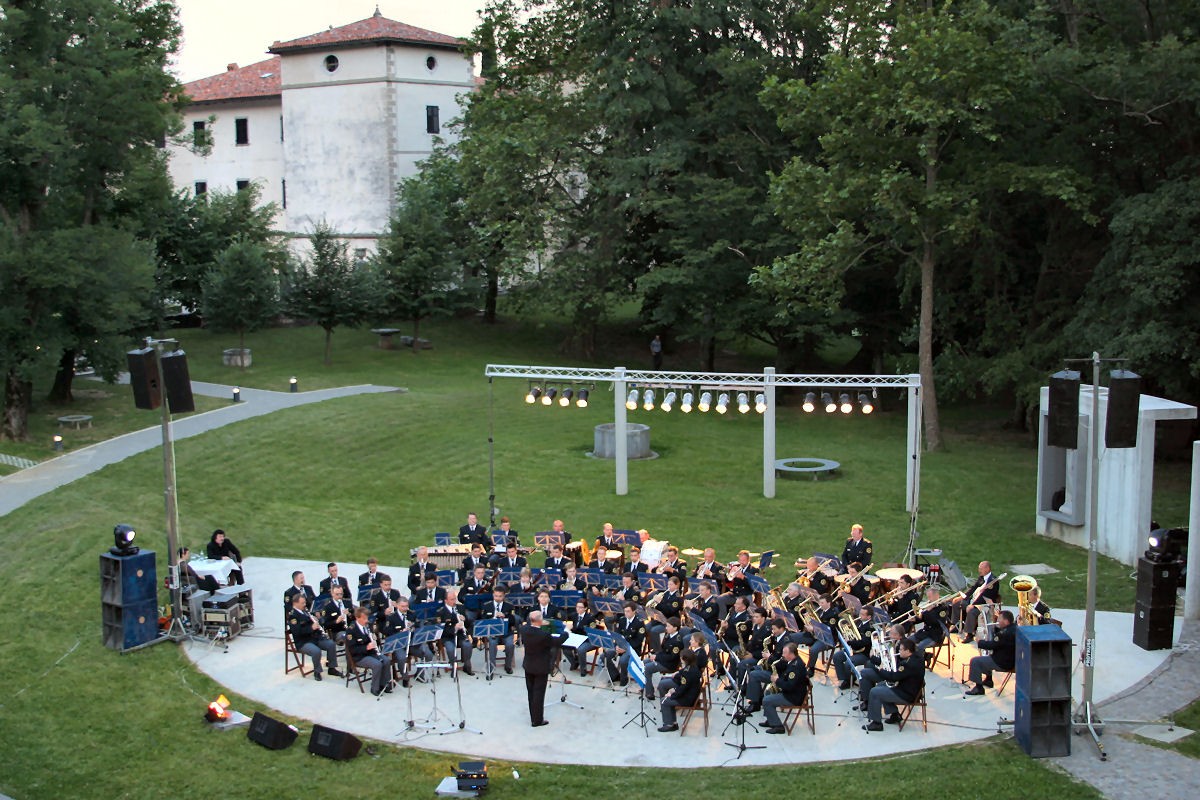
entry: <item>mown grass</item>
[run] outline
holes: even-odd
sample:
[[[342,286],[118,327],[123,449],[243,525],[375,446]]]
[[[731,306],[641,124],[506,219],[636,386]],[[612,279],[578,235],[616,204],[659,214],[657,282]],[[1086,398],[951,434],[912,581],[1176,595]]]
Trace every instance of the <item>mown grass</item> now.
[[[224,527],[247,555],[403,563],[410,547],[458,525],[469,509],[487,513],[489,432],[494,429],[497,505],[527,534],[561,516],[576,533],[594,534],[603,522],[648,529],[685,547],[712,544],[726,560],[740,547],[778,550],[783,563],[772,582],[784,581],[790,559],[815,549],[838,549],[851,522],[863,522],[883,559],[900,555],[907,539],[902,411],[849,418],[804,415],[790,406],[780,409],[778,454],[832,457],[846,465],[841,479],[822,482],[780,482],[775,500],[761,497],[761,421],[754,415],[687,417],[637,411],[630,418],[649,422],[658,459],[630,464],[630,495],[615,497],[612,463],[587,458],[594,424],[611,419],[612,396],[598,386],[589,410],[528,407],[522,401],[524,383],[497,381],[491,403],[484,363],[579,363],[557,352],[554,331],[513,324],[490,328],[463,321],[430,326],[432,352],[379,351],[370,332],[338,332],[333,369],[321,368],[318,331],[268,331],[251,341],[256,365],[236,382],[280,389],[292,373],[310,387],[365,382],[405,386],[409,393],[362,396],[293,409],[176,443],[182,538],[197,547],[214,527]],[[454,757],[381,745],[379,758],[344,764],[309,758],[300,746],[277,754],[247,743],[241,732],[218,733],[201,722],[202,706],[220,688],[192,668],[172,644],[122,656],[101,648],[97,561],[115,521],[133,523],[148,547],[163,550],[159,454],[149,452],[111,466],[0,518],[0,602],[15,618],[0,629],[0,684],[9,690],[1,705],[0,745],[7,754],[0,790],[16,797],[155,797],[217,793],[266,798],[312,786],[361,795],[427,796]],[[1024,440],[978,432],[983,415],[950,415],[949,448],[924,459],[919,544],[939,547],[965,567],[986,556],[1001,564],[1043,561],[1063,570],[1044,581],[1051,604],[1078,607],[1082,602],[1085,553],[1032,535],[1034,452]],[[857,795],[887,785],[891,793],[927,791],[930,776],[978,775],[1022,787],[1023,797],[1096,797],[1093,791],[1021,755],[1009,742],[995,742],[855,765],[705,771],[701,783],[712,792],[780,796],[800,786],[827,785]],[[519,765],[520,783],[509,777],[512,764],[492,763],[497,797],[566,796],[633,791],[665,795],[687,778],[676,771]],[[218,359],[226,339],[189,331],[185,341],[194,378],[232,382]],[[1122,566],[1102,559],[1101,606],[1124,611],[1133,605],[1133,584]],[[939,779],[940,796],[978,797],[978,782]],[[613,338],[614,357],[636,365],[641,340]],[[62,605],[41,607],[48,579]],[[248,714],[259,706],[239,697],[237,707]]]
[[[1196,733],[1200,728],[1200,701],[1196,701],[1174,714],[1173,719],[1176,727],[1188,729],[1194,732],[1184,738],[1169,744],[1139,737],[1137,738],[1138,742],[1174,751],[1194,759],[1200,759],[1200,736]]]

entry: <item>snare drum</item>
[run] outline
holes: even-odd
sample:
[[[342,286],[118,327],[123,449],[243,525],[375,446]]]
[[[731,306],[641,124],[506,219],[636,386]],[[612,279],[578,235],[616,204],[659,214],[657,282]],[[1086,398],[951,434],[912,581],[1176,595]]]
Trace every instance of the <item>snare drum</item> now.
[[[915,583],[919,582],[923,577],[923,573],[919,570],[900,567],[890,567],[876,570],[875,574],[880,579],[881,585],[881,591],[885,594],[892,591],[897,588],[900,577],[907,574]]]
[[[584,566],[582,558],[582,541],[574,541],[566,544],[564,548],[564,556],[573,560],[577,568],[581,568]]]

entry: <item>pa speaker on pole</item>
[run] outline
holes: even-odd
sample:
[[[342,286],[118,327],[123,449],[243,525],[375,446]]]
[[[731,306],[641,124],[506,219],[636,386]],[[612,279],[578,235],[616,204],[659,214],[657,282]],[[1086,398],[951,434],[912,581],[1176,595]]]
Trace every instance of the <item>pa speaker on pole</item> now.
[[[298,733],[296,728],[274,719],[260,712],[255,712],[247,732],[247,738],[272,750],[285,749],[291,745],[297,737]]]
[[[185,352],[181,349],[170,353],[164,353],[161,359],[162,367],[162,376],[166,391],[170,412],[175,413],[191,412],[195,410],[194,400],[191,388],[189,372]]]
[[[1047,420],[1047,445],[1068,449],[1076,449],[1078,445],[1079,396],[1080,392],[1080,372],[1072,370],[1063,370],[1051,376],[1049,386],[1049,398]]]
[[[1110,376],[1105,436],[1105,447],[1110,448],[1133,448],[1137,446],[1137,435],[1140,397],[1140,376],[1127,370],[1112,370]]]
[[[159,373],[154,348],[149,347],[127,352],[127,363],[136,409],[153,410],[159,408],[161,401],[161,390]]]
[[[337,760],[348,760],[357,756],[362,744],[361,740],[351,734],[317,724],[312,728],[308,749],[310,753],[320,755]]]

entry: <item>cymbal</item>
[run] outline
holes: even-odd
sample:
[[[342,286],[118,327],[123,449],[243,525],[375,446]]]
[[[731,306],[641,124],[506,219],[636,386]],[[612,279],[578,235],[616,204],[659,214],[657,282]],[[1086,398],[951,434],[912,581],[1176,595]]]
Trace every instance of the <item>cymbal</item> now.
[[[751,552],[748,554],[751,559],[757,558],[760,558],[762,554],[757,552]]]
[[[685,555],[696,556],[703,555],[703,550],[695,548],[689,548],[679,551]]]

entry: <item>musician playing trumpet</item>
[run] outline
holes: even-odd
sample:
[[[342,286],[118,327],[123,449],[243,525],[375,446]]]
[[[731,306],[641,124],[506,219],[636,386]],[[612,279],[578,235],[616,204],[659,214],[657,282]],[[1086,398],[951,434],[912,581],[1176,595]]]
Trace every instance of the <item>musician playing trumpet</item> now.
[[[654,571],[660,574],[671,575],[685,575],[687,571],[687,562],[678,558],[678,548],[672,545],[666,549],[665,558],[655,567]]]
[[[985,606],[990,607],[1001,602],[999,581],[994,577],[989,561],[981,561],[978,566],[979,576],[973,584],[965,590],[964,596],[952,602],[952,617],[957,622],[965,621],[962,640],[964,644],[974,640],[980,614]]]
[[[721,609],[714,592],[714,584],[706,580],[700,583],[698,590],[699,596],[693,600],[687,600],[685,603],[690,619],[700,619],[711,630],[716,630],[720,617]]]
[[[716,561],[715,549],[709,547],[704,550],[703,559],[696,567],[693,573],[693,577],[703,581],[711,581],[717,584],[721,584],[725,581],[724,566]]]
[[[758,568],[750,564],[750,553],[746,550],[740,550],[736,562],[730,565],[726,571],[725,587],[730,597],[751,597],[754,593],[749,581],[750,576],[758,574]]]

